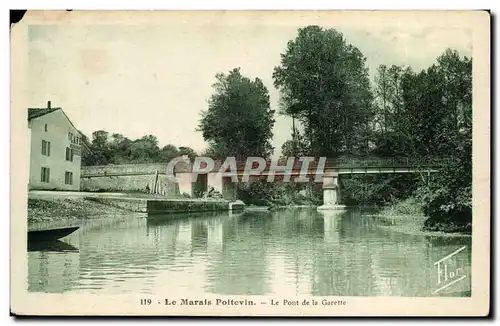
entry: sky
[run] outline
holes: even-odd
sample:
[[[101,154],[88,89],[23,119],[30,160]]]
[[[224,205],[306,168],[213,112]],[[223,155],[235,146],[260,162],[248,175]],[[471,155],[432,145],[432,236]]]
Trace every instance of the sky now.
[[[149,25],[48,25],[30,26],[28,36],[28,59],[29,101],[30,107],[45,107],[50,99],[53,107],[62,107],[75,126],[90,138],[93,131],[104,129],[111,133],[120,133],[132,140],[149,134],[157,136],[160,147],[169,144],[188,146],[200,152],[207,146],[200,132],[196,131],[201,111],[207,108],[207,100],[213,92],[212,86],[217,72],[226,72],[241,66],[241,73],[251,78],[260,77],[269,90],[272,109],[278,109],[278,91],[273,87],[272,73],[286,47],[287,42],[295,38],[299,25],[248,24],[225,26],[221,24],[159,24]],[[469,31],[461,28],[438,28],[400,25],[384,27],[335,27],[364,54],[372,77],[379,65],[409,65],[415,70],[426,69],[448,47],[458,50],[461,55],[472,56],[472,41]],[[272,144],[278,151],[291,134],[291,120],[277,114]]]

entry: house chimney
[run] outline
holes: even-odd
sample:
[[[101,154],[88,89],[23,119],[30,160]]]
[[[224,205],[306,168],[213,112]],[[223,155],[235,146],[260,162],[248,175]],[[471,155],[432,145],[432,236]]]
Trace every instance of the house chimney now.
[[[47,106],[50,110],[51,107],[51,101],[48,101]]]

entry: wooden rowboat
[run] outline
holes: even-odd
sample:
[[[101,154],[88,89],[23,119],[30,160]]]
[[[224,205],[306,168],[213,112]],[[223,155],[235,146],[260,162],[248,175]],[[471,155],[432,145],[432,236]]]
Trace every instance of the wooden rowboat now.
[[[28,231],[28,241],[52,241],[60,239],[76,231],[80,226],[73,226],[75,227],[56,228],[50,229],[36,230]]]

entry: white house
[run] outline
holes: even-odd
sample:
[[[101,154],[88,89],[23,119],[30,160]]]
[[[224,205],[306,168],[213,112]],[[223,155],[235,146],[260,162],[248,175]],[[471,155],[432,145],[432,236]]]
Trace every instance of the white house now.
[[[52,108],[49,100],[47,108],[28,108],[28,126],[30,133],[30,162],[29,189],[64,190],[72,190],[79,191],[80,189],[82,134],[72,123],[61,108]]]

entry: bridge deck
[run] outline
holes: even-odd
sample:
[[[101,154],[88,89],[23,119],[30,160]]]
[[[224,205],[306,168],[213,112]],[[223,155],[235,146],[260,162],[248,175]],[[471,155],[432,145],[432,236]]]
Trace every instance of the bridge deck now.
[[[405,173],[436,172],[447,163],[447,159],[418,159],[406,157],[398,157],[396,158],[368,158],[360,159],[342,158],[326,159],[323,166],[318,158],[308,163],[307,175],[326,173],[353,174]],[[82,177],[116,176],[153,174],[154,173],[165,174],[167,171],[167,163],[162,164],[156,164],[146,171],[138,165],[129,165],[82,167]],[[174,168],[175,173],[192,173],[192,165],[185,162],[178,162]],[[291,171],[292,175],[299,175],[303,167],[304,161],[294,157]],[[243,175],[247,161],[236,161],[237,175]],[[211,171],[215,173],[221,171],[224,161],[214,161],[214,166]],[[267,161],[266,166],[260,174],[264,176],[269,175],[269,170],[271,166],[271,161]],[[287,166],[287,158],[281,158],[275,165],[282,167]],[[253,163],[252,168],[257,168],[259,164]],[[228,167],[223,172],[228,172],[232,169]]]
[[[341,174],[382,173],[412,173],[424,171],[429,172],[435,172],[441,167],[446,165],[446,161],[437,159],[421,159],[401,158],[379,159],[344,159],[327,159],[322,164],[319,159],[308,162],[307,170],[307,174],[314,174],[320,171],[334,171]],[[292,174],[300,173],[305,162],[295,158],[291,168]],[[175,168],[176,173],[192,172],[192,167],[185,164],[178,164]],[[237,161],[236,166],[239,175],[243,174],[247,163],[246,161]],[[222,161],[215,161],[212,171],[216,172],[220,171],[224,167]],[[260,174],[268,174],[272,165],[272,161],[267,161],[264,169]],[[289,165],[286,159],[280,159],[275,165],[282,167]],[[255,169],[258,167],[258,163],[253,163],[251,168]],[[229,172],[231,167],[228,167],[222,171]]]

